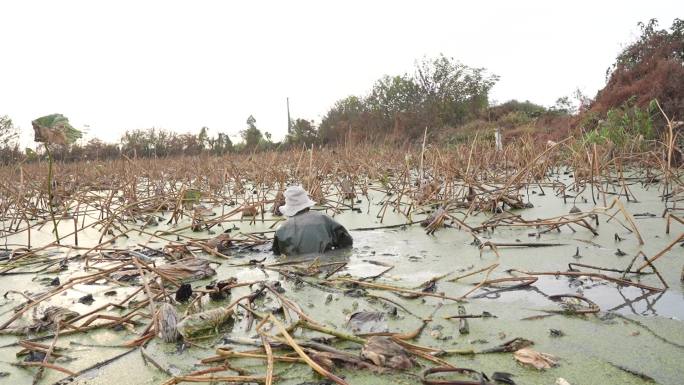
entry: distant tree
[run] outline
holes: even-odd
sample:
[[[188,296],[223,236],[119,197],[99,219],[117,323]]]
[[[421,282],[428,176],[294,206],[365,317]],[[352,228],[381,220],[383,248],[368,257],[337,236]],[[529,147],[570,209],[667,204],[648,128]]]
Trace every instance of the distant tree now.
[[[506,115],[513,113],[520,113],[531,118],[536,118],[541,116],[547,112],[547,108],[541,105],[536,104],[526,100],[522,102],[514,99],[501,104],[490,107],[488,117],[491,120],[497,120]],[[558,100],[555,105],[558,105]]]
[[[291,125],[291,132],[286,138],[286,143],[293,145],[298,145],[305,144],[307,147],[316,142],[318,138],[318,134],[312,122],[304,119],[296,119]]]
[[[420,130],[421,123],[417,119],[423,99],[418,84],[408,75],[390,77],[386,75],[374,83],[371,93],[365,101],[370,113],[368,117],[370,128],[376,131],[386,133],[393,129],[397,135],[413,135],[406,130]]]
[[[17,160],[22,156],[21,151],[19,151],[18,143],[19,131],[14,125],[12,121],[8,116],[0,116],[0,163],[5,164],[11,163]]]
[[[260,151],[266,151],[271,150],[275,148],[275,144],[272,140],[272,134],[268,132],[264,132],[264,133],[258,144],[257,149]]]
[[[336,102],[324,117],[319,127],[319,138],[324,143],[342,142],[348,138],[371,140],[384,137],[390,133],[397,137],[416,138],[421,136],[426,126],[434,128],[453,127],[485,114],[489,105],[489,91],[499,78],[488,73],[482,68],[469,67],[451,58],[441,55],[431,59],[425,58],[416,62],[414,75],[385,76],[375,82],[369,95],[364,98],[351,96]]]
[[[487,75],[484,68],[472,68],[445,56],[441,55],[432,59],[425,58],[416,63],[416,69],[415,80],[420,88],[423,98],[423,107],[424,121],[428,122],[433,127],[454,126],[462,123],[469,119],[477,116],[488,107],[488,93],[499,78],[495,75]]]
[[[216,154],[221,155],[233,151],[233,145],[228,135],[220,132],[214,141],[212,148],[212,152]]]
[[[346,135],[353,129],[363,129],[363,118],[367,113],[368,109],[364,99],[354,96],[348,96],[347,98],[339,100],[335,104],[327,113],[322,120],[319,129],[320,139],[325,143],[343,142]]]
[[[206,148],[206,147],[209,143],[208,128],[205,126],[203,126],[200,131],[198,135],[198,142],[202,149]]]
[[[256,120],[251,114],[246,121],[247,125],[247,129],[241,131],[241,135],[245,145],[245,150],[252,150],[256,148],[259,144],[263,137],[261,132],[256,126]]]
[[[123,152],[129,156],[149,156],[149,150],[150,146],[148,133],[144,130],[132,130],[130,131],[126,131],[122,136],[120,140]]]
[[[179,135],[179,138],[182,144],[183,154],[188,155],[197,155],[201,153],[204,147],[197,136],[189,133]]]
[[[577,107],[573,103],[569,96],[564,96],[557,99],[554,105],[550,108],[551,112],[563,114],[572,114],[577,111]]]
[[[386,75],[376,81],[367,100],[368,107],[386,112],[390,114],[409,110],[416,107],[422,100],[418,84],[411,78],[406,75],[391,77]]]
[[[13,145],[16,140],[19,136],[19,131],[14,125],[11,119],[6,115],[2,115],[4,116],[0,116],[0,147],[4,148]]]
[[[119,156],[119,151],[118,147],[114,144],[106,143],[99,139],[93,138],[85,145],[84,149],[85,157],[92,160],[99,159],[113,159]]]
[[[162,129],[150,128],[152,129],[139,129],[126,131],[120,140],[121,146],[121,151],[128,156],[149,157],[160,157],[184,154],[187,149],[197,152],[201,149],[195,135],[187,134],[181,138],[178,134]],[[187,136],[193,136],[192,140]]]

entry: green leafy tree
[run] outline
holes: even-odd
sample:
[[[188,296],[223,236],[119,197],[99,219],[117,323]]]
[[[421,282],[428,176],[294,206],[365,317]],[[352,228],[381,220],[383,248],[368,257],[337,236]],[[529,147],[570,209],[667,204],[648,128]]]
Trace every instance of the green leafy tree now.
[[[564,96],[557,99],[554,105],[550,109],[551,112],[559,114],[570,114],[574,113],[577,109],[571,100],[569,96]]]
[[[370,94],[365,101],[370,113],[368,117],[369,123],[369,128],[379,133],[386,133],[392,130],[395,135],[417,136],[423,124],[419,120],[423,96],[417,83],[407,75],[393,77],[385,76],[375,82]]]
[[[442,55],[431,59],[426,58],[416,62],[414,75],[385,76],[375,82],[369,95],[364,98],[351,96],[337,102],[324,117],[319,127],[319,136],[323,143],[341,142],[351,137],[358,139],[371,140],[381,138],[391,133],[398,137],[417,138],[421,136],[426,126],[434,128],[454,127],[474,118],[484,116],[489,105],[489,92],[499,77],[487,73],[483,68],[469,67],[451,58]]]
[[[17,127],[15,127],[12,121],[8,116],[0,116],[0,163],[7,164],[17,161],[22,155],[18,145],[19,131]]]
[[[263,136],[262,136],[257,147],[259,151],[266,151],[270,150],[274,148],[274,142],[272,141],[272,137],[271,133],[267,132],[264,132]]]
[[[4,116],[0,116],[0,147],[4,148],[12,146],[19,137],[19,131],[14,125],[11,119],[6,115],[2,115]]]
[[[527,101],[522,102],[514,99],[501,104],[490,107],[488,117],[492,120],[496,121],[505,116],[512,113],[519,113],[531,118],[537,118],[547,113],[547,109],[543,106]]]
[[[423,99],[423,107],[424,121],[434,127],[454,126],[462,123],[469,119],[477,116],[488,107],[488,93],[499,78],[494,75],[488,75],[484,68],[472,68],[445,56],[441,55],[432,59],[425,58],[416,63],[416,69],[415,80],[420,88]]]
[[[222,155],[229,152],[233,151],[233,145],[228,135],[223,133],[219,133],[214,143],[212,150],[215,154]]]
[[[369,96],[366,101],[368,107],[382,114],[384,118],[392,119],[395,114],[415,110],[422,100],[421,92],[417,83],[407,75],[391,77],[387,75],[376,81]]]
[[[287,135],[286,141],[288,144],[295,145],[299,145],[303,144],[309,146],[317,141],[318,137],[318,134],[312,122],[304,119],[296,119],[291,126],[291,133]]]
[[[324,143],[343,142],[345,136],[351,129],[363,129],[363,118],[366,114],[368,110],[364,99],[354,96],[348,96],[347,98],[339,100],[335,104],[327,113],[324,117],[319,127],[319,131],[321,139]]]
[[[256,120],[251,114],[246,121],[247,125],[246,129],[241,131],[241,135],[245,145],[245,150],[252,150],[257,148],[263,137],[262,133],[256,126]]]
[[[205,126],[203,126],[200,131],[197,139],[202,149],[206,148],[206,147],[209,143],[208,128]]]

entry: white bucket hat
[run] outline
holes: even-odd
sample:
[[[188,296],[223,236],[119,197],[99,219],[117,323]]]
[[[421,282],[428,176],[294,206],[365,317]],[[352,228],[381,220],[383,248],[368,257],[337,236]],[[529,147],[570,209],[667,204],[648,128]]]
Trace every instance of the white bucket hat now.
[[[300,186],[291,186],[286,189],[284,193],[285,201],[286,205],[280,206],[280,211],[284,216],[291,217],[298,213],[300,211],[315,205],[316,203],[308,197],[308,193]]]

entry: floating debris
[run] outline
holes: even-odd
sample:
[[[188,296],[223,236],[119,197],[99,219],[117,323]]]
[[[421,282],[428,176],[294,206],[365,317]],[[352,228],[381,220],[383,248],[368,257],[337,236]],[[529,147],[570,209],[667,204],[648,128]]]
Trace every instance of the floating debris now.
[[[214,309],[208,310],[200,313],[192,314],[182,319],[177,325],[178,333],[187,339],[194,336],[198,336],[208,332],[212,332],[217,333],[219,328],[230,320],[233,314],[234,310],[233,308],[225,308],[221,307]]]
[[[411,369],[414,364],[410,357],[409,353],[400,345],[393,341],[390,337],[375,336],[369,338],[361,350],[361,356],[376,365],[382,367],[386,367],[399,370],[404,370]]]
[[[199,280],[216,275],[216,271],[210,267],[210,262],[206,260],[198,258],[186,258],[166,264],[158,266],[157,271],[164,277],[169,277],[176,280],[183,281],[192,281]]]
[[[175,308],[171,305],[167,303],[163,303],[159,309],[159,319],[160,335],[161,339],[165,342],[170,343],[177,341],[179,337],[178,326],[178,315]]]
[[[514,356],[515,360],[521,363],[521,364],[531,366],[539,370],[547,369],[558,365],[558,359],[551,355],[544,353],[538,352],[528,348],[524,348],[514,352]]]
[[[175,294],[175,297],[176,301],[181,302],[185,302],[192,296],[193,292],[191,285],[189,283],[185,283],[180,285]]]
[[[348,327],[356,334],[383,332],[388,332],[388,327],[384,313],[378,312],[363,311],[352,313],[349,317],[347,323]]]
[[[88,294],[84,296],[83,296],[78,299],[78,302],[86,305],[90,305],[95,301],[92,294]]]
[[[677,203],[684,197],[678,168],[644,171],[664,166],[658,150],[626,155],[617,148],[589,147],[576,151],[506,148],[505,159],[476,141],[468,145],[426,154],[419,170],[414,159],[352,146],[331,160],[329,149],[285,150],[271,153],[190,159],[133,159],[85,167],[64,162],[57,168],[52,198],[46,192],[45,174],[31,162],[0,170],[6,180],[19,180],[19,171],[34,178],[0,188],[0,211],[4,212],[3,235],[9,239],[0,251],[0,274],[10,283],[34,274],[35,287],[7,290],[0,332],[18,335],[14,344],[23,351],[16,363],[31,355],[37,363],[68,364],[71,357],[58,349],[63,337],[102,328],[114,342],[151,356],[144,359],[171,377],[166,384],[185,382],[270,383],[275,382],[284,365],[307,365],[324,379],[313,383],[354,383],[357,370],[391,376],[395,370],[430,371],[425,384],[437,384],[450,374],[473,383],[515,384],[509,373],[497,372],[489,376],[475,369],[461,369],[453,355],[478,355],[474,361],[489,365],[486,354],[512,354],[522,365],[545,369],[558,363],[556,358],[530,349],[534,342],[514,336],[492,313],[504,316],[513,299],[534,296],[556,302],[525,321],[554,338],[563,337],[567,318],[591,319],[631,309],[661,312],[658,297],[668,286],[678,294],[676,246],[684,243],[681,236],[665,234],[679,230]],[[283,188],[290,183],[302,183],[320,204],[314,208],[345,219],[352,213],[367,226],[351,230],[362,240],[351,253],[274,257],[270,250]],[[625,269],[603,243],[613,231],[615,243],[627,239],[626,251],[643,249]],[[628,189],[655,176],[664,182],[638,205]],[[630,213],[622,203],[628,195],[631,210],[657,212],[651,203],[656,193],[665,203],[665,219]],[[50,204],[59,211],[60,243],[51,238]],[[625,337],[632,331],[614,320],[591,324],[591,328],[621,326],[615,334]],[[190,348],[195,351],[175,367],[162,359]],[[539,208],[533,211],[524,190],[548,190],[544,199],[533,200]],[[92,306],[83,315],[55,305],[68,306],[82,295],[78,301]],[[151,354],[155,338],[171,345],[182,337],[185,341]],[[681,347],[647,328],[657,342]],[[665,231],[654,236],[650,224],[662,223]],[[520,372],[520,383],[537,374],[529,370]],[[438,237],[426,237],[417,224],[421,223],[431,235],[439,229]],[[433,318],[441,304],[450,312]],[[616,308],[599,309],[595,299]],[[580,331],[574,331],[566,342],[574,343]],[[570,165],[573,179],[561,176]],[[345,367],[347,380],[334,374]],[[571,258],[595,261],[583,265]],[[573,294],[555,294],[564,287]],[[241,359],[254,374],[243,371]],[[557,344],[562,358],[565,344]],[[624,341],[636,344],[641,337]],[[614,255],[626,255],[619,247]]]

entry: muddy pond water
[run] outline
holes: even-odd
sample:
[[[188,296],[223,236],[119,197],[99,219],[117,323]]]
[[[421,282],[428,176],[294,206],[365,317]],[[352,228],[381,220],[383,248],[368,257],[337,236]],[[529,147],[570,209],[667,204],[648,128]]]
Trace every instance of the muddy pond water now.
[[[572,385],[653,383],[675,385],[684,384],[684,299],[681,278],[684,250],[679,244],[654,263],[670,288],[660,293],[589,278],[546,275],[527,288],[505,291],[490,286],[473,292],[463,303],[433,297],[405,298],[388,291],[367,289],[365,293],[386,297],[402,307],[364,295],[357,296],[333,286],[323,287],[315,284],[322,276],[294,280],[247,262],[264,259],[263,266],[283,261],[282,257],[273,256],[266,245],[249,250],[233,250],[230,259],[220,259],[204,253],[201,257],[215,262],[216,277],[192,283],[193,287],[203,287],[213,279],[237,278],[238,282],[263,280],[280,281],[286,297],[296,302],[309,317],[330,328],[350,333],[349,315],[363,310],[385,313],[380,328],[395,332],[410,332],[421,326],[421,319],[433,315],[433,320],[413,343],[447,350],[470,349],[481,351],[519,336],[534,342],[532,349],[558,357],[558,366],[541,371],[518,364],[510,353],[443,356],[444,360],[458,367],[474,369],[486,373],[509,372],[516,384],[552,385],[562,378]],[[406,217],[388,210],[381,224],[377,214],[384,196],[372,195],[358,204],[362,212],[344,211],[334,217],[349,229],[355,241],[353,249],[319,257],[318,262],[343,261],[348,265],[333,276],[359,279],[379,274],[390,265],[395,267],[372,282],[413,288],[433,278],[450,274],[436,283],[435,292],[455,297],[465,294],[484,278],[482,273],[450,283],[449,279],[498,263],[490,278],[509,277],[508,269],[540,272],[567,271],[570,262],[623,270],[640,250],[652,257],[684,231],[684,226],[673,223],[670,235],[665,233],[664,206],[656,187],[631,186],[638,202],[624,202],[646,243],[640,246],[636,235],[616,221],[607,222],[608,216],[599,216],[598,236],[579,226],[539,234],[530,227],[497,227],[494,231],[480,233],[481,240],[505,243],[552,243],[560,245],[548,247],[498,247],[499,256],[489,248],[479,249],[469,233],[455,227],[443,228],[428,236],[419,224],[372,230],[353,230],[406,223]],[[144,326],[94,330],[59,337],[57,346],[63,348],[54,363],[79,374],[61,383],[114,385],[125,384],[161,384],[172,375],[178,375],[205,368],[198,361],[214,355],[218,345],[240,351],[255,348],[239,343],[255,337],[254,327],[247,331],[247,316],[241,311],[235,321],[215,334],[187,346],[153,340],[142,350],[120,347],[138,336]],[[57,273],[12,274],[0,276],[0,300],[0,321],[5,322],[25,299],[18,291],[30,296],[49,290],[48,282],[58,276],[65,283],[69,278],[85,274],[83,263],[77,259]],[[119,302],[138,287],[101,282],[93,285],[78,285],[56,296],[15,322],[24,326],[49,305],[60,305],[84,315],[109,302]],[[526,219],[546,218],[567,214],[574,205],[586,212],[595,207],[588,192],[565,203],[550,190],[530,189],[524,192],[534,207],[514,212]],[[16,341],[29,336],[0,335],[0,384],[31,384],[36,369],[11,365],[25,360]],[[383,374],[339,368],[334,371],[352,384],[420,384],[419,372],[435,364],[419,360],[420,365],[410,372]],[[596,314],[576,315],[549,313],[561,308],[547,297],[560,294],[582,294],[601,308]],[[325,384],[307,365],[277,363],[275,369],[279,384]],[[235,232],[269,231],[273,221],[250,223],[237,217],[215,231],[236,227]],[[141,243],[156,249],[165,244],[144,234],[115,241],[116,248],[135,247]],[[459,304],[470,314],[490,313],[493,317],[469,319],[469,334],[459,334],[459,320],[445,318],[457,314]],[[230,363],[255,375],[264,375],[266,365],[262,359],[232,359]],[[220,306],[251,291],[246,287],[234,289],[226,301],[207,301],[205,308]],[[50,229],[46,226],[32,233],[34,246],[50,243]],[[58,371],[46,370],[40,384],[53,384],[68,376]],[[98,232],[79,234],[81,246],[97,245]],[[469,216],[466,223],[475,227],[493,215],[482,213]],[[350,342],[338,342],[335,347],[358,355],[360,346]],[[638,281],[650,286],[662,286],[654,273],[642,276]],[[7,248],[26,243],[25,234],[6,238]],[[270,296],[257,304],[263,311],[276,307],[276,302]],[[300,340],[322,335],[316,332],[299,330],[293,335]],[[187,231],[182,234],[199,238],[211,238],[210,234]],[[90,293],[95,301],[86,305],[77,300]],[[618,277],[621,273],[590,270]],[[14,272],[31,271],[28,266]],[[121,314],[115,308],[108,313]]]

